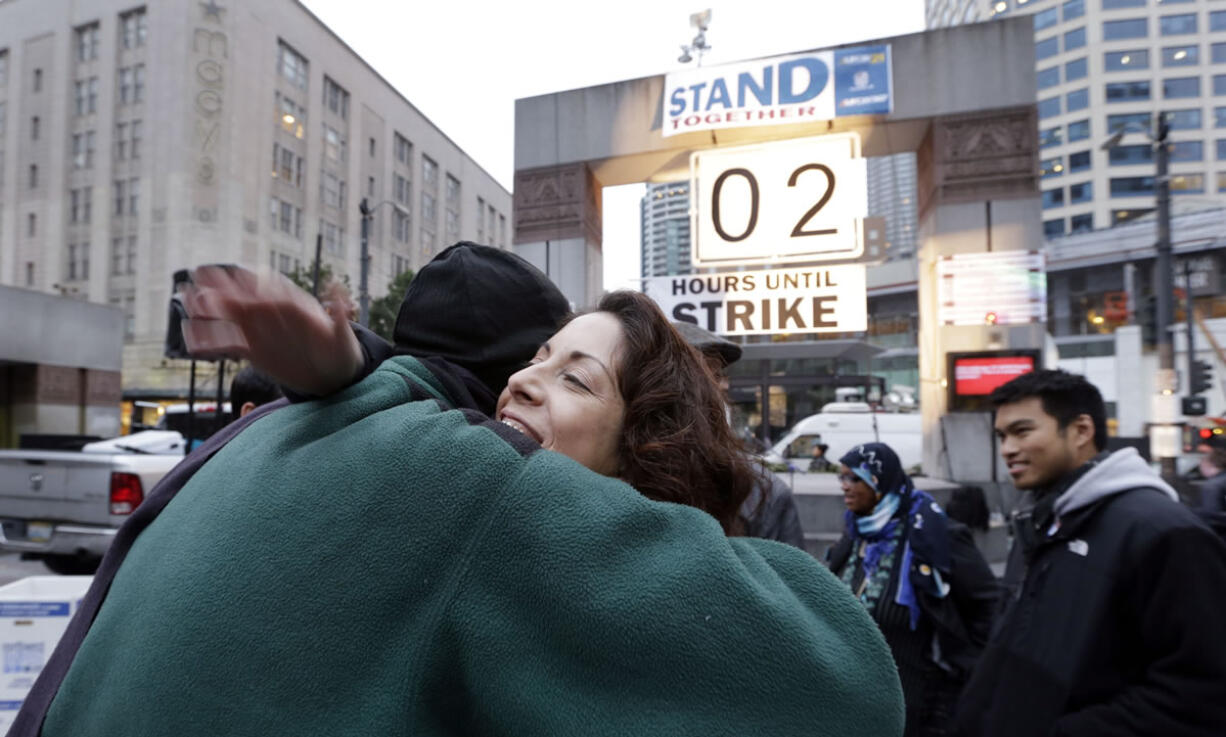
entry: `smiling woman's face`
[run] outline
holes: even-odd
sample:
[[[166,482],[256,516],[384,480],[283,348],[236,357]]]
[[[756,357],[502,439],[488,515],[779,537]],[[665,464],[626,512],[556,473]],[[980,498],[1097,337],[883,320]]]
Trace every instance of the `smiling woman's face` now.
[[[498,402],[495,417],[537,441],[542,447],[562,453],[598,473],[614,476],[618,469],[617,452],[621,434],[625,405],[618,389],[616,369],[625,338],[619,321],[609,313],[595,312],[574,319],[542,346],[529,366],[511,376]]]

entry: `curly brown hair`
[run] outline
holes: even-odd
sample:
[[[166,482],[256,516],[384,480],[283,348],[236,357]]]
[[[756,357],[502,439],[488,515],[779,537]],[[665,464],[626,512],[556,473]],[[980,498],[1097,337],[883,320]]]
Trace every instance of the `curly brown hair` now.
[[[622,290],[605,294],[595,309],[618,318],[626,338],[616,371],[619,390],[625,404],[622,436],[618,447],[619,477],[650,499],[688,505],[708,512],[720,523],[727,535],[740,533],[739,509],[753,488],[755,473],[727,421],[722,394],[714,377],[700,353],[685,341],[652,300],[641,293]]]

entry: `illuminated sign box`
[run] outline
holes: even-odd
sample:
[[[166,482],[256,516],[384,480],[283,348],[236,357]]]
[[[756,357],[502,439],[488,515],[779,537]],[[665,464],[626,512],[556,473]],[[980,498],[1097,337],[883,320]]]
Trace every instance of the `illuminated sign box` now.
[[[949,393],[949,410],[956,412],[987,411],[992,408],[988,399],[992,391],[1016,377],[1033,371],[1040,367],[1040,356],[1038,350],[1006,350],[948,354],[948,368],[947,377]]]

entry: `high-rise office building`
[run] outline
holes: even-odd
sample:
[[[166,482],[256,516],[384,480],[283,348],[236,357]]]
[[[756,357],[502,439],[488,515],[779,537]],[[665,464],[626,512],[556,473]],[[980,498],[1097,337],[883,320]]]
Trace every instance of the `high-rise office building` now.
[[[1177,209],[1195,209],[1226,189],[1226,6],[1209,0],[928,0],[925,12],[929,29],[1021,13],[1032,15],[1034,30],[1044,232],[1049,237],[1107,227],[1154,209],[1154,150],[1143,134],[1151,129],[1155,113],[1165,113],[1171,129],[1171,190]],[[1120,129],[1139,131],[1108,151],[1099,145]]]
[[[0,3],[0,283],[111,304],[125,313],[127,329],[123,374],[125,397],[172,397],[187,384],[182,364],[161,359],[173,271],[220,261],[289,272],[313,261],[318,234],[324,263],[359,287],[361,198],[378,206],[371,221],[369,291],[378,297],[397,273],[419,267],[446,246],[462,238],[507,247],[511,195],[307,9],[293,0],[196,1],[166,0],[140,7],[129,0],[9,0]]]
[[[641,274],[644,278],[692,273],[688,181],[671,183],[648,184],[640,204],[641,212]]]
[[[916,196],[917,184],[916,155],[912,152],[867,158],[868,214],[870,218],[883,218],[885,223],[884,241],[888,261],[913,259],[916,254],[916,232],[918,225]]]

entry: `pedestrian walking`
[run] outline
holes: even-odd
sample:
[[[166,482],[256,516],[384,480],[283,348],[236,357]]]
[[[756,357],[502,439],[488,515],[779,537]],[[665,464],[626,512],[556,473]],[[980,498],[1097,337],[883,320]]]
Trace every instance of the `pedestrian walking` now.
[[[906,736],[933,737],[946,734],[957,696],[989,635],[998,592],[996,581],[978,549],[968,528],[947,518],[930,494],[916,489],[902,468],[898,455],[885,443],[869,443],[855,447],[840,459],[842,485],[846,506],[844,535],[828,553],[829,568],[849,587],[880,627],[897,664],[906,702]]]
[[[1178,499],[1175,491],[1152,470],[1132,447],[1106,453],[1106,411],[1099,390],[1083,377],[1057,370],[1040,370],[1012,379],[991,394],[1001,452],[1015,487],[1032,493],[1034,506],[1013,516],[1014,541],[1006,571],[1002,614],[958,707],[955,734],[971,737],[1118,735],[1177,737],[1219,737],[1226,732],[1226,640],[1216,614],[1226,610],[1226,546]]]

